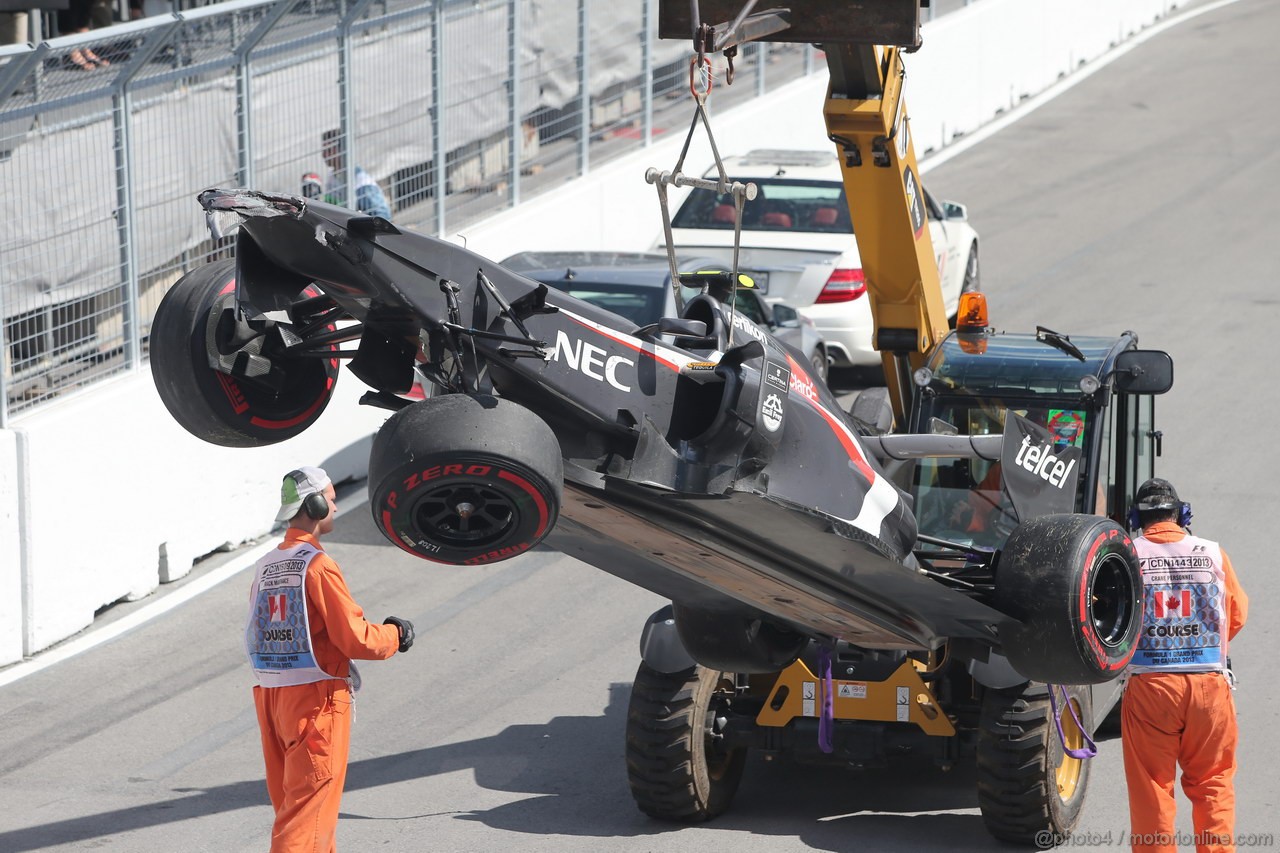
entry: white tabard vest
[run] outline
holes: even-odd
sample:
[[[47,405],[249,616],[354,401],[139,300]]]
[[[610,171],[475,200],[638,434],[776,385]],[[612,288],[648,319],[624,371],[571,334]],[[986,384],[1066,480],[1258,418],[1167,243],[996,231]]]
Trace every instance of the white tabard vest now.
[[[1225,595],[1225,573],[1220,546],[1215,542],[1188,535],[1179,541],[1159,544],[1140,536],[1133,540],[1139,559],[1143,580],[1144,623],[1137,650],[1130,666],[1130,672],[1191,672],[1226,671],[1225,651],[1228,629]]]
[[[312,650],[305,582],[307,568],[320,551],[312,545],[301,543],[292,548],[273,550],[257,562],[250,594],[249,616],[245,634],[246,650],[255,675],[263,687],[278,687],[310,683],[335,678],[317,666]]]

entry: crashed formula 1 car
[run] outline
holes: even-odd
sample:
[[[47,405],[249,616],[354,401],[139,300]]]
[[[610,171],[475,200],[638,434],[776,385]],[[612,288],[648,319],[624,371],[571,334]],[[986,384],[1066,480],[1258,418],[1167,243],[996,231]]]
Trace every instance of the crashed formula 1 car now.
[[[1140,624],[1136,559],[1125,531],[1099,515],[1049,516],[1055,535],[1045,537],[1046,518],[1027,519],[1001,552],[957,545],[967,584],[945,583],[912,553],[920,543],[909,497],[886,476],[870,447],[889,455],[966,455],[969,436],[870,436],[810,374],[807,362],[705,291],[689,300],[681,315],[644,327],[518,275],[464,248],[325,203],[246,190],[207,190],[199,200],[211,218],[238,227],[235,260],[210,263],[175,283],[156,312],[151,339],[153,372],[161,397],[178,423],[200,438],[224,446],[257,446],[291,438],[316,421],[332,394],[341,360],[373,390],[362,401],[396,410],[375,436],[368,466],[374,522],[391,542],[419,558],[448,565],[482,565],[522,554],[546,538],[563,552],[672,600],[679,641],[692,659],[709,668],[739,673],[774,672],[792,662],[813,638],[874,650],[930,650],[951,639],[975,656],[1004,655],[1026,679],[1083,685],[1112,679],[1128,664]],[[426,400],[407,401],[416,373],[435,386]],[[1042,464],[1033,472],[1046,482],[1066,470]]]

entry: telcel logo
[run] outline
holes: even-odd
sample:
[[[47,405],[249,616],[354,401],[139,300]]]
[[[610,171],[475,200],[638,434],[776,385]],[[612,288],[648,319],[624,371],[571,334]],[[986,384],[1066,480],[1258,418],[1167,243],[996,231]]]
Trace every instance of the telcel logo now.
[[[1052,445],[1032,446],[1030,436],[1024,437],[1015,459],[1015,463],[1056,487],[1061,488],[1074,467],[1076,460],[1072,459],[1069,463],[1064,463],[1051,453]]]
[[[631,391],[631,386],[623,384],[617,376],[617,370],[621,363],[634,368],[634,361],[617,355],[611,355],[604,349],[580,340],[571,340],[563,330],[558,330],[556,343],[551,359],[558,362],[562,361],[570,368],[596,381],[604,381],[620,391],[627,392]]]

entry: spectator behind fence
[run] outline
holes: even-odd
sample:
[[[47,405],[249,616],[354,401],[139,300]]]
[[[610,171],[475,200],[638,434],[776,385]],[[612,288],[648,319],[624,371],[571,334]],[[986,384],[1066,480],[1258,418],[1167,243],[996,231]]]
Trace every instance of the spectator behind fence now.
[[[324,132],[322,139],[322,153],[329,170],[327,177],[322,186],[319,176],[314,173],[304,174],[302,181],[302,194],[308,198],[319,198],[331,204],[344,205],[346,189],[346,158],[342,132],[336,128]],[[380,186],[364,169],[357,165],[353,168],[356,198],[356,207],[360,212],[390,220],[391,216],[390,206]]]
[[[67,35],[89,32],[93,17],[93,8],[95,0],[70,0],[68,8],[58,10],[58,27],[60,34]],[[66,68],[90,71],[100,67],[105,67],[111,64],[108,59],[101,57],[87,45],[73,50],[63,58]]]

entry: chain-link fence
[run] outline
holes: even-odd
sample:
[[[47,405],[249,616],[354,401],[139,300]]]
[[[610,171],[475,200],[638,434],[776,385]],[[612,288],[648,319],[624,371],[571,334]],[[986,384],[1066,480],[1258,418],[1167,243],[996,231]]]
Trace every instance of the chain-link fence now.
[[[27,45],[0,47],[0,423],[55,397],[137,367],[145,360],[151,319],[164,290],[186,271],[231,249],[210,239],[194,196],[209,186],[241,186],[296,194],[309,192],[374,211],[383,202],[398,225],[442,236],[557,186],[653,139],[686,130],[689,42],[657,41],[655,0],[233,0],[216,5]],[[734,86],[719,90],[718,108],[755,96],[814,69],[810,46],[750,45],[738,56]],[[103,62],[84,68],[85,47]]]

